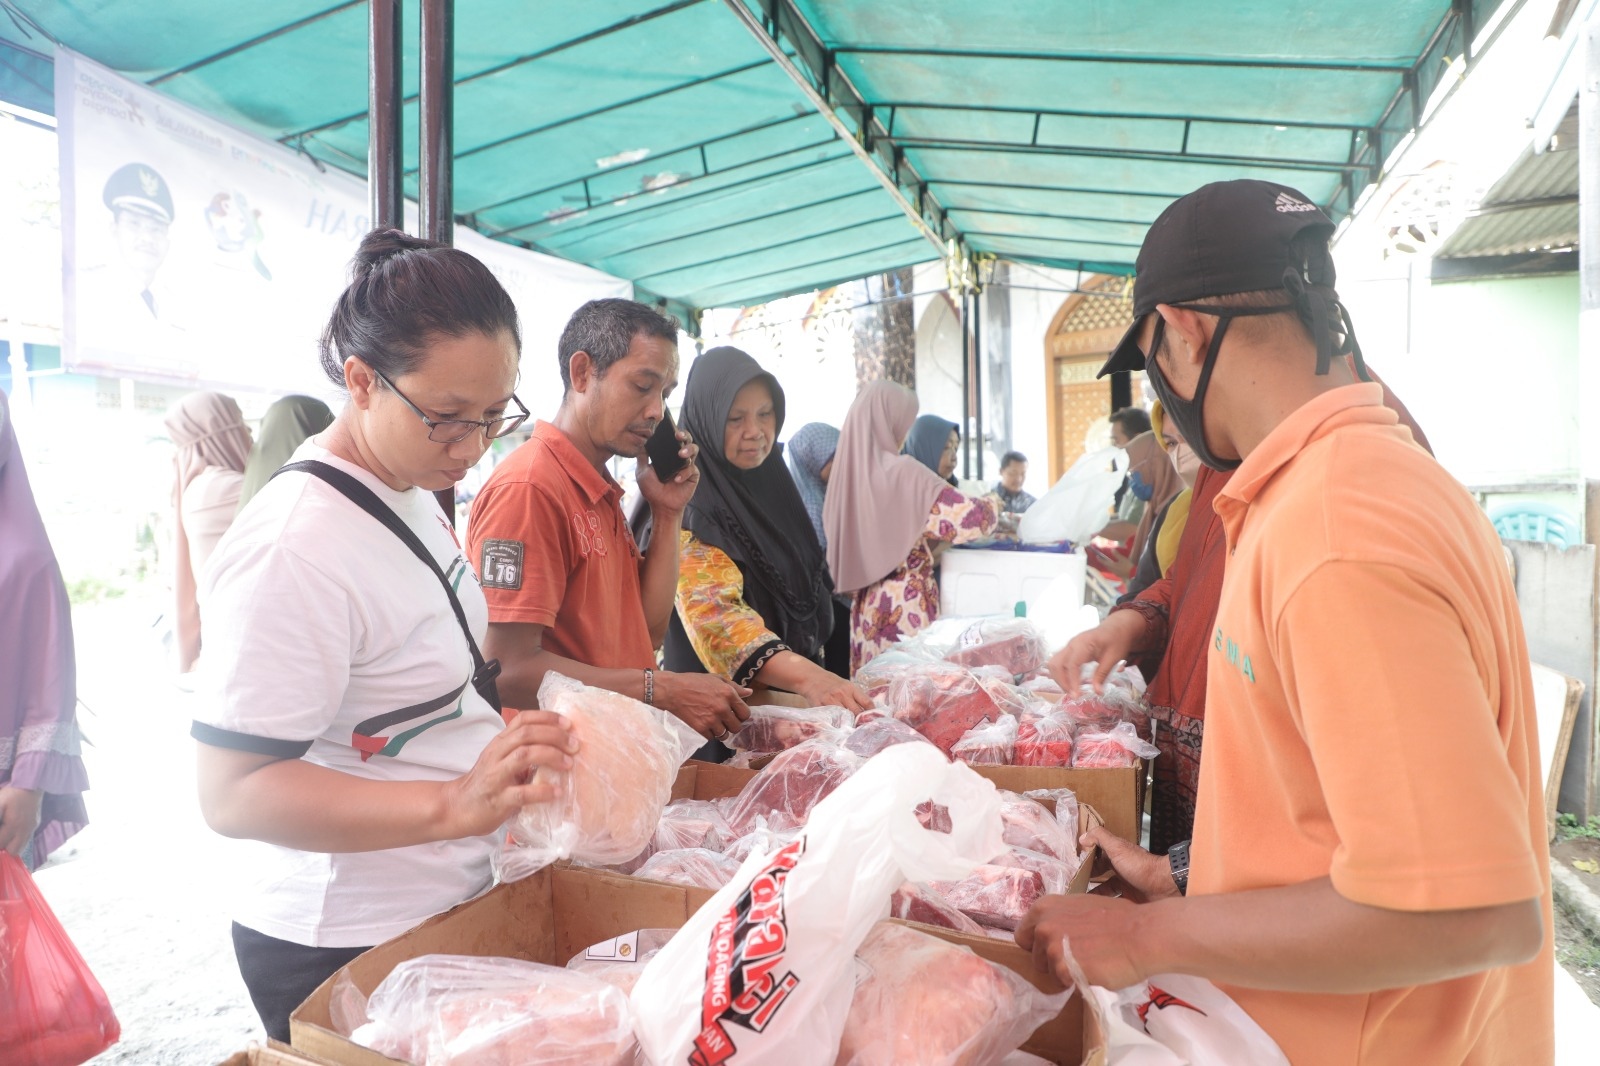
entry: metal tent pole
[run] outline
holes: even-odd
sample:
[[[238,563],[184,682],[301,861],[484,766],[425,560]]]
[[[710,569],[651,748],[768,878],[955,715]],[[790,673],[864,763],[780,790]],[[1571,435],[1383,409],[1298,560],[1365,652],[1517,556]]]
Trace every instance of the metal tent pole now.
[[[972,331],[973,371],[973,434],[966,453],[972,457],[975,470],[970,476],[982,481],[984,474],[983,390],[982,386],[983,372],[982,323],[983,287],[977,287],[972,295],[973,316]]]
[[[962,394],[962,418],[961,433],[964,443],[967,435],[972,407],[972,326],[971,297],[963,282],[960,313],[963,346],[961,388]],[[970,453],[967,448],[962,447],[962,477],[970,476]]]
[[[422,0],[421,11],[419,111],[421,125],[419,151],[419,193],[422,237],[446,245],[453,245],[453,50],[454,0]],[[434,494],[453,526],[456,518],[456,493],[453,487]]]
[[[370,228],[404,228],[403,169],[402,98],[401,0],[369,0],[369,150],[368,159]]]

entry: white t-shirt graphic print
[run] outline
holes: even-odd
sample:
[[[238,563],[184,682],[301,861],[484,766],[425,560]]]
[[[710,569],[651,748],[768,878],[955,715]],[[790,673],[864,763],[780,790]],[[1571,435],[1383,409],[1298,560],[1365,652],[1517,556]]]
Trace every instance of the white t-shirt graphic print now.
[[[202,671],[203,717],[192,727],[197,740],[218,746],[301,759],[372,780],[450,780],[468,771],[504,723],[470,683],[474,661],[440,582],[398,537],[323,480],[298,471],[274,477],[241,513],[219,545],[202,580],[200,595],[205,641]],[[264,934],[308,946],[353,947],[377,944],[488,888],[494,834],[375,852],[319,854],[252,842],[234,852],[242,883],[233,905],[234,920]],[[413,530],[451,581],[480,647],[487,627],[487,608],[479,585],[432,494],[419,489],[398,492],[308,440],[293,459],[317,459],[357,477]]]

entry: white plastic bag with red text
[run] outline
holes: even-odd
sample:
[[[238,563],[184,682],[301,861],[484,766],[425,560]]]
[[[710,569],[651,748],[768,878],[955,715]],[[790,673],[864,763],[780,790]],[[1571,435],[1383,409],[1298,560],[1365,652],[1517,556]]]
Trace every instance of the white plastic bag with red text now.
[[[901,744],[882,751],[817,805],[799,836],[773,853],[752,853],[735,878],[700,909],[648,966],[634,991],[635,1028],[647,1062],[655,1066],[829,1066],[835,1061],[855,987],[855,953],[876,922],[888,917],[890,896],[903,882],[960,879],[1001,848],[1000,799],[992,784],[963,764],[953,764],[929,744]],[[925,829],[915,809],[930,800],[949,812],[934,822],[949,832]]]
[[[1106,1039],[1106,1066],[1290,1066],[1289,1061],[1273,1039],[1234,1001],[1209,980],[1184,974],[1161,974],[1118,992],[1089,984],[1067,946],[1066,959],[1077,987],[1084,991],[1086,1008],[1094,1014]]]

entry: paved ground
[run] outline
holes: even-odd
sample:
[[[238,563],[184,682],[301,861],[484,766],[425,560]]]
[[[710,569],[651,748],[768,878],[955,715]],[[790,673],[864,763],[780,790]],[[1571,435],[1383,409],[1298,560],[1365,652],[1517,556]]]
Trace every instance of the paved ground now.
[[[123,1026],[123,1042],[93,1062],[99,1066],[201,1066],[217,1062],[263,1036],[233,963],[218,866],[222,847],[200,820],[194,799],[193,748],[187,734],[195,697],[177,690],[150,625],[162,605],[145,594],[76,609],[82,725],[92,744],[85,754],[93,786],[89,801],[93,825],[54,857],[37,882],[109,994]],[[1567,971],[1557,967],[1557,1028],[1560,1066],[1591,1066],[1600,1059],[1600,1009],[1592,1005]]]

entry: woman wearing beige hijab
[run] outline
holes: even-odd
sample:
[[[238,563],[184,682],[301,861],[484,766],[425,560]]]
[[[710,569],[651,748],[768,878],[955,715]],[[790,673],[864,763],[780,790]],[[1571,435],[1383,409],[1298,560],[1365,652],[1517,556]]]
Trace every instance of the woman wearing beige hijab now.
[[[191,670],[200,653],[200,622],[196,594],[198,579],[210,555],[230,525],[237,510],[247,461],[254,443],[235,400],[217,393],[197,392],[185,396],[168,412],[165,422],[176,449],[174,499],[176,514],[174,581],[176,596],[175,632],[177,636],[180,673]]]
[[[852,674],[887,647],[924,629],[938,617],[939,599],[933,548],[936,543],[961,543],[990,537],[999,520],[998,500],[988,496],[969,496],[946,484],[935,472],[901,449],[917,415],[918,400],[910,390],[889,381],[874,381],[863,387],[842,425],[824,506],[828,561],[837,591],[852,594],[851,665]]]

